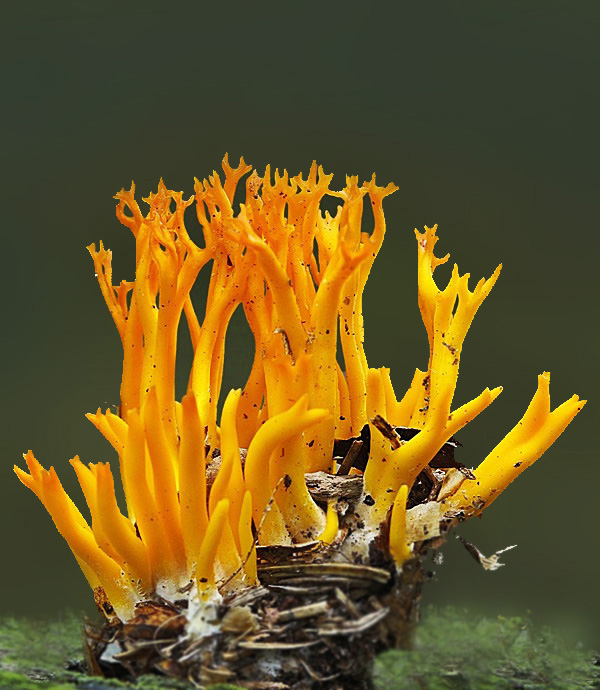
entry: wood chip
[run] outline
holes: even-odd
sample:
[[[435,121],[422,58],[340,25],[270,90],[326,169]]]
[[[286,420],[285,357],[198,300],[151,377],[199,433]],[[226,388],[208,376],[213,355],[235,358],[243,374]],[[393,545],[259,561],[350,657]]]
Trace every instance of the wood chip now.
[[[352,475],[333,475],[320,471],[319,472],[309,473],[305,475],[305,479],[308,490],[314,500],[324,502],[342,498],[351,501],[355,501],[361,496],[363,488],[363,480],[362,476]]]
[[[455,493],[464,481],[466,478],[465,473],[455,468],[449,468],[447,471],[443,480],[441,488],[438,495],[437,500],[441,501]]]
[[[248,607],[235,607],[228,610],[222,620],[221,626],[222,632],[229,632],[237,634],[247,633],[257,630],[259,626],[256,616],[252,613]]]
[[[428,503],[417,505],[406,512],[406,526],[407,540],[409,543],[414,542],[423,541],[440,536],[441,504],[436,501],[430,501]]]

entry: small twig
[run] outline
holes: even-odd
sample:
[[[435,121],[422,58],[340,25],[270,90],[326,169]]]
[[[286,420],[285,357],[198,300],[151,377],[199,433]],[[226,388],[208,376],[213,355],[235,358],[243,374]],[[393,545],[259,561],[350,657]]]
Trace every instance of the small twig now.
[[[353,466],[355,460],[359,454],[363,446],[363,441],[359,440],[354,440],[351,445],[343,460],[338,469],[337,476],[343,476],[348,475],[350,470]]]
[[[333,628],[318,628],[316,632],[320,635],[326,635],[330,636],[339,635],[350,635],[363,632],[377,624],[387,616],[390,610],[386,607],[368,614],[356,621],[348,623],[342,626]]]
[[[299,660],[302,665],[312,679],[318,683],[322,683],[334,680],[340,676],[340,673],[338,673],[324,677],[320,676],[309,666],[307,662],[300,658]]]
[[[293,620],[299,620],[316,616],[327,612],[331,609],[329,602],[325,600],[287,610],[280,613],[277,619],[277,622],[285,622]]]
[[[378,429],[386,439],[388,439],[394,449],[401,447],[405,442],[400,437],[392,425],[380,415],[376,415],[371,421],[374,427]]]

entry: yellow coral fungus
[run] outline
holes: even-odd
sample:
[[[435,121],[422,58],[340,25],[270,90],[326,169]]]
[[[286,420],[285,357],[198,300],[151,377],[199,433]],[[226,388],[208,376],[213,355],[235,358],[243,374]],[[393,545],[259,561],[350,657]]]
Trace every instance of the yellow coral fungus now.
[[[417,515],[434,516],[434,532],[489,505],[508,484],[546,450],[585,403],[575,396],[550,412],[548,373],[539,377],[538,389],[522,420],[473,472],[460,474],[452,455],[452,437],[489,405],[502,390],[485,388],[477,398],[457,408],[452,407],[463,343],[476,313],[498,278],[500,268],[472,289],[455,266],[445,288],[438,287],[433,271],[448,259],[435,257],[436,227],[416,233],[418,253],[418,300],[430,347],[427,371],[417,370],[408,391],[397,399],[389,369],[369,368],[364,348],[362,298],[367,278],[385,236],[383,199],[397,189],[348,177],[342,191],[331,190],[332,177],[314,164],[306,178],[267,170],[262,178],[241,160],[235,169],[224,158],[224,180],[216,173],[195,184],[195,197],[186,199],[160,182],[157,192],[145,198],[149,210],[144,215],[131,189],[117,194],[117,216],[134,234],[136,249],[135,280],[114,284],[109,250],[89,246],[101,291],[120,336],[124,352],[119,414],[99,411],[88,416],[118,454],[118,470],[127,502],[122,513],[115,496],[113,471],[108,464],[84,465],[78,458],[72,459],[91,517],[91,525],[65,493],[53,468],[44,470],[30,452],[25,456],[29,473],[15,467],[18,478],[42,500],[98,596],[107,596],[119,619],[130,620],[140,602],[188,599],[190,621],[226,593],[254,587],[281,565],[265,563],[265,548],[304,549],[317,542],[321,559],[347,569],[347,561],[368,563],[375,548],[392,571],[400,573],[428,540],[415,538]],[[256,342],[252,368],[244,388],[229,392],[219,417],[226,331],[233,313],[241,306]],[[186,319],[194,353],[186,394],[179,403],[174,396],[180,320]],[[210,263],[210,281],[202,319],[189,294],[201,270]],[[185,227],[185,209],[194,203],[204,238],[191,238]],[[363,205],[367,199],[374,213],[373,232],[362,231]],[[334,196],[339,204],[334,216],[320,209],[325,196]],[[244,203],[234,209],[236,188],[247,173]],[[359,491],[343,492],[358,481]],[[192,630],[206,630],[197,621]]]

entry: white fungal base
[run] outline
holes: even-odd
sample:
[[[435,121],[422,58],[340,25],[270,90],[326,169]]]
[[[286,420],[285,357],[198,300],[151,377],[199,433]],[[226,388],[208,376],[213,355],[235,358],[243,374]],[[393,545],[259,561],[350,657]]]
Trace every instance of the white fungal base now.
[[[214,635],[220,630],[220,622],[218,616],[218,608],[222,602],[222,596],[214,587],[207,591],[199,592],[194,584],[189,599],[188,619],[189,621],[187,631],[189,637],[202,638]]]

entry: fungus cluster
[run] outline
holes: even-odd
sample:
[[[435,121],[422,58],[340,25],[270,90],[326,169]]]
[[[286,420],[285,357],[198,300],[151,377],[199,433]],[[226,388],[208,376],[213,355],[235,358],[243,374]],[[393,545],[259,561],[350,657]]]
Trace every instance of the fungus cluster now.
[[[74,554],[91,587],[108,600],[119,620],[131,619],[139,603],[158,597],[166,601],[189,600],[189,618],[232,591],[260,585],[257,548],[319,542],[328,545],[329,560],[368,562],[374,542],[399,572],[414,555],[418,529],[409,525],[411,511],[426,505],[443,525],[481,513],[516,476],[540,457],[584,405],[575,395],[551,412],[548,374],[539,375],[537,390],[524,416],[472,473],[451,462],[432,462],[456,435],[501,393],[498,387],[457,408],[452,407],[463,343],[474,316],[496,281],[501,267],[471,290],[456,266],[444,290],[434,281],[435,268],[449,259],[435,257],[436,227],[416,233],[418,256],[418,303],[431,348],[426,372],[417,369],[408,391],[398,399],[387,368],[369,368],[364,348],[362,298],[366,282],[385,235],[383,199],[398,188],[348,177],[341,192],[330,189],[332,177],[313,164],[307,177],[267,172],[261,177],[242,161],[232,168],[225,157],[223,181],[217,173],[195,184],[195,196],[189,199],[161,184],[145,201],[149,208],[145,216],[134,197],[134,186],[117,194],[117,217],[134,235],[136,246],[135,280],[113,284],[110,250],[89,246],[100,288],[121,338],[124,353],[120,407],[87,415],[116,451],[127,506],[118,507],[110,463],[83,464],[77,456],[72,461],[92,519],[88,521],[64,491],[54,469],[45,470],[29,451],[25,456],[29,473],[15,467],[19,479],[39,497]],[[242,307],[255,341],[253,365],[243,389],[229,391],[219,418],[226,331],[236,308]],[[179,402],[175,397],[177,341],[182,319],[186,320],[194,352],[186,395]],[[314,494],[307,476],[355,479],[360,489],[353,500]],[[189,295],[202,268],[211,272],[204,315],[200,317]],[[204,239],[190,237],[184,223],[184,210],[194,202]],[[361,469],[350,457],[368,437],[369,455]],[[368,234],[361,228],[364,203],[371,205],[375,228]],[[439,488],[420,497],[414,487],[428,474]],[[235,190],[246,174],[244,203],[234,209]],[[326,195],[338,199],[335,216],[321,209]],[[333,451],[349,438],[343,457]]]

